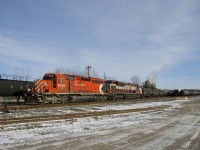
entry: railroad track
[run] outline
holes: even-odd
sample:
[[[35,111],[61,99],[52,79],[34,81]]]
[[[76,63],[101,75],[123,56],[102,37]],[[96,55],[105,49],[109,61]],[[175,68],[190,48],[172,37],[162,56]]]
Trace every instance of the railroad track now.
[[[134,112],[138,112],[155,111],[162,110],[169,107],[170,106],[161,106],[159,107],[142,108],[136,109],[118,110],[112,110],[96,112],[79,113],[71,114],[54,115],[42,116],[25,117],[15,118],[10,118],[0,119],[0,125],[16,124],[21,123],[29,123],[33,122],[50,121],[55,120],[70,119],[79,118],[88,117],[101,116],[108,115],[121,114]]]
[[[16,110],[30,109],[47,108],[56,107],[73,106],[77,106],[88,105],[105,104],[121,103],[124,102],[131,102],[140,103],[148,101],[153,101],[153,100],[157,101],[159,99],[163,99],[163,101],[166,100],[172,100],[175,98],[173,97],[158,97],[154,98],[148,98],[140,99],[128,100],[124,100],[108,101],[92,102],[80,102],[72,103],[68,103],[62,104],[64,103],[56,104],[40,104],[24,105],[9,105],[8,103],[7,107],[9,111]],[[0,111],[3,111],[4,109],[4,107],[2,106],[0,106]]]

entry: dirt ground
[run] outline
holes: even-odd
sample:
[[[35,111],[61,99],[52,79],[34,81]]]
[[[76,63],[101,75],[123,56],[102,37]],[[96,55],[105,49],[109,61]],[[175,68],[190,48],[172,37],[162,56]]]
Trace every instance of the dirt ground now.
[[[67,130],[63,129],[63,132],[66,132],[64,137],[61,133],[57,135],[52,132],[53,136],[59,137],[55,140],[44,140],[44,142],[38,142],[34,144],[26,144],[20,145],[15,147],[15,149],[31,149],[52,150],[57,149],[64,150],[68,149],[95,150],[105,149],[122,150],[126,149],[143,150],[155,149],[160,150],[164,149],[167,150],[177,149],[190,150],[196,150],[200,149],[200,97],[195,97],[190,100],[181,101],[177,101],[174,103],[165,104],[168,105],[174,105],[168,109],[159,110],[137,113],[133,113],[120,115],[110,116],[106,116],[106,122],[104,117],[100,117],[94,118],[87,120],[81,119],[82,122],[77,126],[76,122],[78,122],[81,120],[75,120],[70,123],[71,127]],[[84,134],[80,133],[81,128],[84,128]],[[57,131],[62,130],[58,125],[57,127]],[[158,106],[163,106],[163,104],[159,102]],[[176,105],[178,107],[173,107]],[[54,128],[56,125],[54,123]],[[50,135],[52,130],[50,130]],[[4,143],[5,149],[6,147]]]

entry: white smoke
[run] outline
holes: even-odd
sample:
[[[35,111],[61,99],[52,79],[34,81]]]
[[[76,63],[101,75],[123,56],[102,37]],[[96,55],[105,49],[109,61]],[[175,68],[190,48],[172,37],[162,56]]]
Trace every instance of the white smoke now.
[[[147,80],[150,85],[155,88],[156,88],[156,79],[160,72],[165,69],[168,65],[166,64],[158,70],[157,71],[153,71],[149,76],[148,78],[147,76]]]

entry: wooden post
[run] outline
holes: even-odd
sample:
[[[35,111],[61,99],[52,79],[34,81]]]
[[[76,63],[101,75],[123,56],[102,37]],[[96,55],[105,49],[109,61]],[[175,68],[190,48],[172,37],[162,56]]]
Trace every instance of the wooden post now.
[[[7,104],[6,97],[3,97],[3,103],[2,104],[4,108],[3,107],[3,112],[9,113],[9,111],[7,107]]]

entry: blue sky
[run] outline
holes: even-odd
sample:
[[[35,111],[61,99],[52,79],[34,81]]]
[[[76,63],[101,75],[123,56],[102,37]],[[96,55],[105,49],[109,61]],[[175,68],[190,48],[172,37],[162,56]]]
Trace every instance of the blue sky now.
[[[77,66],[84,69],[86,65],[91,65],[103,79],[104,72],[108,75],[122,81],[130,81],[131,76],[136,75],[143,81],[153,73],[156,73],[157,87],[162,88],[200,88],[200,10],[200,0],[170,0],[166,1],[160,0],[94,0],[14,0],[10,1],[6,0],[0,0],[0,74],[15,74],[16,70],[30,68],[33,79],[41,77],[45,72],[53,72],[56,68],[75,67]]]

